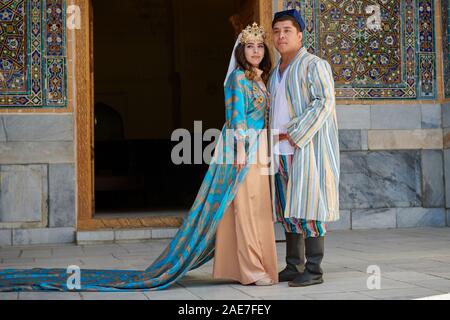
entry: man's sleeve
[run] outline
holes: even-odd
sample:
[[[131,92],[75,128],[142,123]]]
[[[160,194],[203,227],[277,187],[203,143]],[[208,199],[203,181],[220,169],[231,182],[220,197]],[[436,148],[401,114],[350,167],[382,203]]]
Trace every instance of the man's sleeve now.
[[[311,101],[302,115],[291,120],[287,125],[287,131],[290,138],[300,149],[307,145],[324,124],[332,112],[335,108],[335,100],[334,81],[331,68],[328,62],[322,59],[319,59],[311,65],[307,75],[308,79],[307,80],[310,84],[309,92],[311,99]]]

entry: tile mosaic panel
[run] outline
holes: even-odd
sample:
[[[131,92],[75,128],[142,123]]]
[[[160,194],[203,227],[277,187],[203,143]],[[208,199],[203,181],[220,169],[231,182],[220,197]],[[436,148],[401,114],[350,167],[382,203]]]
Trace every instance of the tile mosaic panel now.
[[[299,1],[283,0],[283,9],[299,9],[307,25],[304,34],[304,45],[309,51],[326,59],[332,65],[336,86],[337,98],[353,99],[434,99],[436,95],[436,75],[434,15],[433,17],[434,4],[433,0],[313,0]]]
[[[66,88],[66,55],[65,0],[0,0],[0,107],[21,108],[52,107],[65,107],[67,103]]]

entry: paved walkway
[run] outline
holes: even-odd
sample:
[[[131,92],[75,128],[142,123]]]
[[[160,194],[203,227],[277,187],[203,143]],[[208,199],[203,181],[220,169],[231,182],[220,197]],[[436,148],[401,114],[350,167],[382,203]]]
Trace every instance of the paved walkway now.
[[[269,287],[244,286],[227,281],[215,281],[211,279],[212,262],[190,273],[176,286],[164,291],[140,293],[0,293],[0,299],[26,300],[33,299],[141,299],[145,300],[164,299],[257,299],[305,300],[320,299],[413,299],[435,296],[442,298],[449,298],[450,288],[450,228],[445,228],[432,229],[375,230],[363,231],[340,231],[330,232],[326,240],[326,253],[323,265],[326,280],[323,284],[304,288],[290,288],[284,283]],[[65,268],[69,265],[78,265],[82,268],[97,269],[144,269],[155,259],[169,240],[155,240],[144,243],[127,243],[83,246],[63,245],[0,248],[0,269],[15,268],[48,267]],[[369,289],[368,284],[376,284],[368,270],[368,266],[377,266],[381,272],[380,289]],[[285,243],[278,243],[279,268],[284,267]]]

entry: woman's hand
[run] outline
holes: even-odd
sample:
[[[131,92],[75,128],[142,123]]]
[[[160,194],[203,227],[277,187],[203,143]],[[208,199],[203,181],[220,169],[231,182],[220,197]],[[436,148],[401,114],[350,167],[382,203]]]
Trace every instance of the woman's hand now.
[[[246,156],[245,148],[240,142],[238,145],[236,159],[235,164],[234,164],[238,172],[244,168],[246,164],[247,161]]]

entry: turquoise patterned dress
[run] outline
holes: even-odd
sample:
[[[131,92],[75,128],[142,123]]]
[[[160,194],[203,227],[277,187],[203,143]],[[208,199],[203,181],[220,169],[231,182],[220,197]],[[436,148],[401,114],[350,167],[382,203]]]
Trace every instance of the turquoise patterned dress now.
[[[265,93],[256,82],[248,80],[242,70],[236,69],[231,75],[225,86],[226,122],[222,130],[222,138],[226,137],[227,129],[236,130],[236,134],[231,145],[225,143],[217,145],[215,161],[212,161],[192,207],[175,237],[156,260],[145,271],[113,270],[81,270],[81,289],[70,290],[67,284],[69,275],[66,269],[36,269],[24,270],[12,269],[0,270],[0,291],[137,291],[160,290],[169,287],[191,270],[196,269],[210,260],[214,257],[215,237],[218,225],[227,208],[232,202],[240,183],[244,180],[249,168],[249,164],[254,160],[258,147],[258,138],[246,142],[247,165],[238,173],[232,163],[222,163],[221,156],[228,154],[236,148],[236,140],[245,137],[249,129],[254,129],[259,135],[264,127],[264,117],[268,102],[268,98]]]

